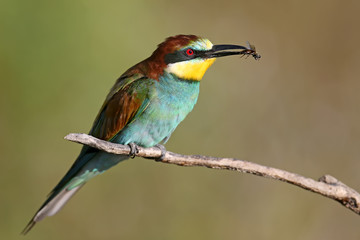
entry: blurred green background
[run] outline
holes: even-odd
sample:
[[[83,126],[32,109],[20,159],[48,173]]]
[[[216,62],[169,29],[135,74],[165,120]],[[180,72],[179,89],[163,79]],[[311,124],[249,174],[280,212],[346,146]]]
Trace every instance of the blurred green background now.
[[[360,59],[359,2],[334,0],[324,1],[164,1],[36,1],[0,0],[0,7],[0,148],[1,153],[0,196],[0,239],[20,239],[20,232],[54,186],[72,164],[80,149],[80,145],[62,140],[69,132],[88,132],[97,113],[108,91],[119,75],[131,66],[149,56],[166,37],[181,33],[194,34],[206,37],[216,44],[244,44],[247,39],[256,46],[263,58],[258,62],[250,58],[230,57],[218,60],[206,74],[202,82],[200,97],[195,109],[178,128],[167,145],[167,149],[179,153],[234,157],[284,169],[315,178],[327,173],[333,175],[350,186],[360,191],[360,108]],[[336,202],[284,183],[240,173],[202,168],[187,168],[163,164],[136,158],[121,164],[87,184],[59,214],[38,224],[26,239],[277,239],[360,239],[359,217]]]

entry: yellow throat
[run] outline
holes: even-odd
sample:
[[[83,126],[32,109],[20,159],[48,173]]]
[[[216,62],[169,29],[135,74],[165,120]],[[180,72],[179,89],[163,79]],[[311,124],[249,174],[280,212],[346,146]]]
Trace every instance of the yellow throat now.
[[[195,59],[190,61],[176,62],[178,63],[169,64],[166,70],[169,72],[174,74],[179,77],[183,79],[200,81],[207,70],[214,62],[216,58],[212,58],[210,59]]]

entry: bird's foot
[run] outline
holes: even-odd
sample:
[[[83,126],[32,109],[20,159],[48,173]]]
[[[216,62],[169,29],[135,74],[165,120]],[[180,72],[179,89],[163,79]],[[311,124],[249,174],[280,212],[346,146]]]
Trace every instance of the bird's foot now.
[[[157,144],[154,146],[158,148],[161,150],[161,156],[155,159],[156,161],[160,161],[164,160],[165,155],[167,151],[165,147],[163,146],[165,145]]]
[[[135,158],[136,154],[139,153],[138,147],[139,146],[134,143],[132,142],[127,145],[130,147],[130,151],[129,155],[131,158]]]

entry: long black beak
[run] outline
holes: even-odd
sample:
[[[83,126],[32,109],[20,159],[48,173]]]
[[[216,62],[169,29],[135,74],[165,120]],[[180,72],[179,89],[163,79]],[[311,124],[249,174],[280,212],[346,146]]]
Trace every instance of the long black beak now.
[[[256,61],[262,57],[256,52],[255,46],[251,45],[248,42],[248,47],[246,47],[238,45],[215,45],[209,50],[205,52],[205,57],[210,58],[215,58],[227,56],[236,55],[249,55],[253,56]],[[240,50],[241,48],[241,51],[227,51],[230,50]]]

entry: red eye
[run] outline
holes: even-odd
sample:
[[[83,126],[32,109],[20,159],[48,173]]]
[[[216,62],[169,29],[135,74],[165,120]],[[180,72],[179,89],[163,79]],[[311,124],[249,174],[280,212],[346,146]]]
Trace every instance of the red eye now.
[[[192,56],[194,53],[195,52],[191,49],[187,49],[186,52],[186,53],[188,56]]]

